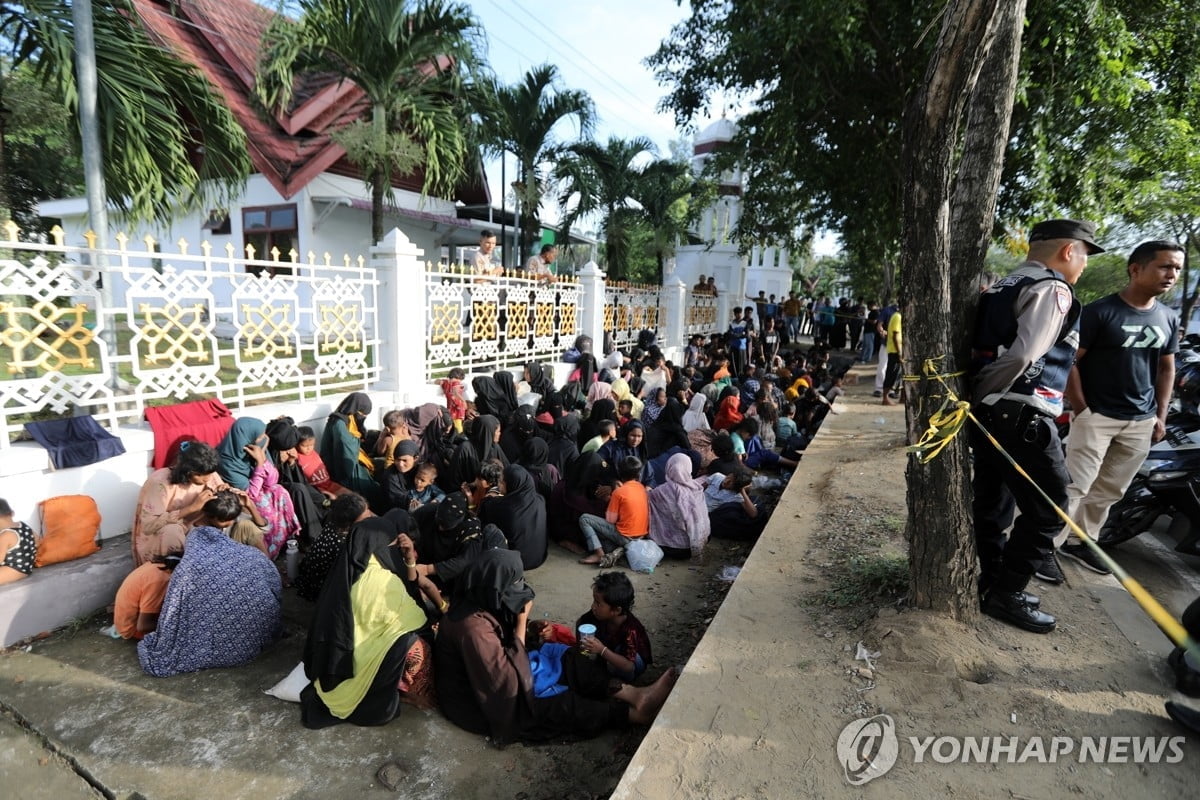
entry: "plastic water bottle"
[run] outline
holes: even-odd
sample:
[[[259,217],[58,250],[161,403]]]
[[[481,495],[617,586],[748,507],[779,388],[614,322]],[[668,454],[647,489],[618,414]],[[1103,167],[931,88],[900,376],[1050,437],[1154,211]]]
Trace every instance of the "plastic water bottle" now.
[[[295,539],[289,539],[286,544],[286,571],[289,581],[293,583],[297,580],[300,555],[298,547],[298,541]]]

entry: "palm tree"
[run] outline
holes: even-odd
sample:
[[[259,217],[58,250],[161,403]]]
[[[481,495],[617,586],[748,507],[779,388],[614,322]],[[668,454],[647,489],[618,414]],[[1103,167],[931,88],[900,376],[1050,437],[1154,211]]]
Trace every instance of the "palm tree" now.
[[[97,108],[102,133],[100,137],[108,201],[135,219],[168,218],[181,206],[202,207],[230,193],[252,171],[244,131],[200,71],[178,59],[170,50],[156,45],[137,22],[135,9],[125,0],[92,0],[98,80]],[[70,110],[71,127],[78,139],[78,93],[75,74],[72,11],[68,0],[23,0],[19,3],[0,3],[0,37],[10,46],[14,65],[28,63],[46,90]]]
[[[564,120],[574,117],[581,137],[590,135],[595,123],[594,104],[586,92],[560,88],[557,66],[543,64],[528,71],[520,82],[512,85],[502,85],[493,80],[482,82],[478,112],[481,119],[480,137],[487,151],[502,158],[503,152],[512,152],[517,156],[520,212],[527,219],[520,232],[519,253],[523,256],[530,252],[534,231],[540,231],[539,211],[543,193],[543,165],[556,159],[562,147],[553,136],[554,129]]]
[[[372,240],[377,242],[383,237],[383,210],[394,177],[422,166],[424,171],[423,193],[449,196],[467,174],[470,162],[469,138],[465,129],[464,85],[468,75],[478,66],[482,43],[482,27],[465,4],[444,0],[297,0],[300,16],[297,22],[282,17],[266,32],[255,91],[269,109],[285,109],[292,99],[296,75],[315,72],[333,73],[361,88],[371,105],[371,119],[347,126],[337,137],[351,161],[363,169],[372,192]]]
[[[627,214],[631,202],[636,195],[640,172],[633,164],[644,155],[657,153],[654,144],[644,136],[628,140],[611,136],[605,145],[590,141],[578,143],[565,148],[565,156],[556,167],[555,175],[563,185],[559,200],[564,211],[562,227],[565,232],[579,217],[598,212],[602,217],[601,227],[605,235],[608,272],[613,278],[620,278],[626,273],[629,248]]]
[[[655,252],[660,284],[664,275],[666,258],[673,252],[676,239],[687,234],[689,225],[715,197],[715,184],[711,181],[701,181],[694,178],[688,164],[678,161],[666,159],[653,162],[642,169],[634,186],[633,198],[641,208],[641,216],[653,231]]]

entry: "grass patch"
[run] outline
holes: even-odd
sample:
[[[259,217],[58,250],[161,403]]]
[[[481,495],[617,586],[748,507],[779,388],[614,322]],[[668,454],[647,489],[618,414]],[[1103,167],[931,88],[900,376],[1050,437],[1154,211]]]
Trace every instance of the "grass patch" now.
[[[909,587],[909,573],[908,558],[902,555],[878,553],[869,555],[857,554],[833,566],[830,577],[831,587],[817,597],[820,603],[831,608],[848,608],[869,605],[873,608],[894,603],[906,595]]]

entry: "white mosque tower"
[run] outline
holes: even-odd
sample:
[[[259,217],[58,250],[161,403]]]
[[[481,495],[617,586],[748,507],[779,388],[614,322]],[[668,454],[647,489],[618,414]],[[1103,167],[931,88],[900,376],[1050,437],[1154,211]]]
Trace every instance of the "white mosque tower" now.
[[[761,290],[769,294],[775,294],[780,302],[786,297],[792,278],[787,251],[773,247],[752,246],[748,257],[739,255],[738,244],[732,236],[740,217],[743,188],[743,172],[736,167],[720,176],[717,198],[713,205],[704,211],[691,235],[701,240],[701,244],[680,246],[676,251],[674,275],[690,287],[696,283],[700,276],[714,277],[723,294],[730,294],[731,304],[746,305],[745,297]],[[738,126],[723,115],[699,133],[693,143],[692,169],[695,175],[701,174],[710,158],[734,138]]]

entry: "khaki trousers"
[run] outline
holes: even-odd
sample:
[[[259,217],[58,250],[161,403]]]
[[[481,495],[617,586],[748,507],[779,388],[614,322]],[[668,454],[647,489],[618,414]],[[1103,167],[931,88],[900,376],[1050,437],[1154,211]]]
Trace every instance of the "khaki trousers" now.
[[[1097,538],[1112,505],[1123,496],[1149,451],[1156,417],[1135,421],[1115,419],[1093,412],[1090,408],[1073,418],[1066,448],[1066,462],[1071,481],[1067,488],[1068,502],[1067,513],[1093,540]],[[1055,539],[1056,549],[1067,540],[1070,529],[1065,527]]]

